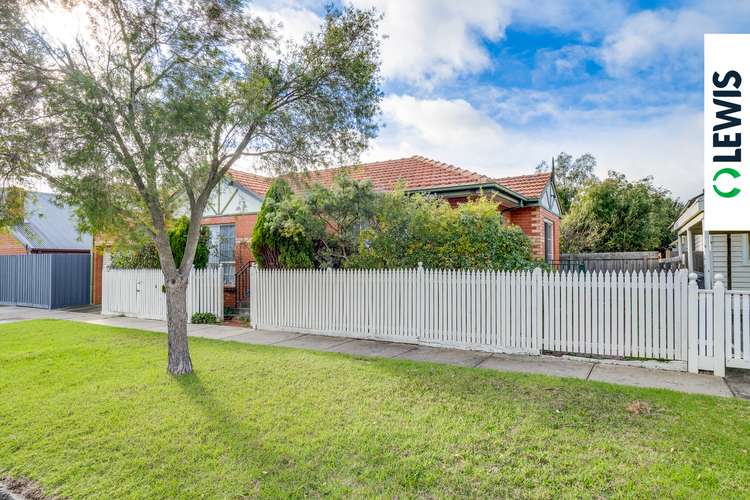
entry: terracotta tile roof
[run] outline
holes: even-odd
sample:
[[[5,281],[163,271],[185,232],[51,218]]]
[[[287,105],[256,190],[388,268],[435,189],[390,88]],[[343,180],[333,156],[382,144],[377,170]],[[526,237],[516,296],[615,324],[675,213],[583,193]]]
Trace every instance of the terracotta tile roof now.
[[[543,193],[551,177],[551,172],[544,172],[542,173],[494,179],[497,183],[527,198],[534,199],[539,199]]]
[[[405,158],[292,174],[286,176],[293,188],[300,189],[315,183],[330,185],[337,174],[344,173],[357,180],[370,180],[376,190],[387,191],[395,188],[399,182],[403,182],[406,190],[430,190],[449,187],[466,186],[481,184],[499,184],[523,196],[534,199],[541,194],[549,178],[550,173],[505,178],[496,180],[480,174],[445,163],[418,156]],[[270,185],[272,178],[230,169],[230,175],[237,182],[254,193],[263,196]]]
[[[242,171],[230,169],[228,173],[232,179],[246,189],[256,194],[262,198],[269,188],[273,178]]]

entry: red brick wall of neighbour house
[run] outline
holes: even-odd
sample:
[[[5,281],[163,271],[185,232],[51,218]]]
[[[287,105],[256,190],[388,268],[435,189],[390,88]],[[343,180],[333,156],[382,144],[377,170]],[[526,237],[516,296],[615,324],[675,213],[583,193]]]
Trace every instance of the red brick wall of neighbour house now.
[[[7,229],[0,229],[0,255],[22,255],[28,253],[24,245],[17,240]]]
[[[559,240],[560,222],[558,216],[539,206],[530,207],[520,208],[507,212],[510,216],[510,222],[520,227],[524,233],[530,237],[532,244],[532,253],[535,258],[544,259],[545,255],[544,248],[544,219],[553,223],[553,260],[559,260]]]
[[[250,248],[250,244],[253,230],[257,218],[257,214],[248,214],[244,215],[233,215],[225,216],[207,217],[202,220],[202,225],[221,224],[235,224],[235,236],[236,240],[235,249],[235,265],[237,270],[249,262],[254,261]],[[234,287],[225,287],[224,292],[224,302],[226,306],[233,308],[235,299],[235,291]]]
[[[94,265],[93,266],[93,283],[92,304],[101,304],[102,298],[103,265],[104,259],[103,251],[96,250],[93,254]]]

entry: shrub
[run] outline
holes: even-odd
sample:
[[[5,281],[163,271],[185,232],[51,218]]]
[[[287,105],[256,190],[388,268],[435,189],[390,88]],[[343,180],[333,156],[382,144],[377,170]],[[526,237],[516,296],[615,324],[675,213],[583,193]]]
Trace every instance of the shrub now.
[[[147,240],[139,244],[131,245],[125,248],[112,251],[110,267],[114,269],[161,269],[157,248],[152,240]],[[169,232],[169,239],[172,252],[176,265],[179,266],[182,260],[187,241],[187,233],[189,225],[189,219],[183,216],[175,221]],[[202,269],[206,267],[209,261],[210,241],[210,230],[204,226],[201,230],[193,262],[195,268]]]
[[[413,268],[421,261],[426,268],[504,270],[528,269],[537,265],[531,254],[531,241],[517,226],[504,226],[496,204],[482,197],[477,198],[453,208],[447,201],[434,197],[393,192],[384,196],[373,224],[361,233],[359,253],[347,262],[348,267],[367,268]]]
[[[298,219],[305,217],[306,207],[299,198],[295,197],[289,185],[282,178],[276,178],[271,185],[261,207],[253,232],[251,250],[260,268],[308,268],[313,267],[313,245],[311,240],[303,229],[298,228]]]
[[[219,322],[216,317],[213,313],[207,312],[197,312],[192,315],[191,320],[192,324],[215,324]]]
[[[172,228],[169,232],[169,238],[170,244],[176,265],[179,267],[182,261],[187,242],[189,226],[189,217],[183,216],[177,220]],[[198,269],[203,269],[207,266],[209,259],[210,231],[208,227],[202,226],[193,261],[193,266]]]

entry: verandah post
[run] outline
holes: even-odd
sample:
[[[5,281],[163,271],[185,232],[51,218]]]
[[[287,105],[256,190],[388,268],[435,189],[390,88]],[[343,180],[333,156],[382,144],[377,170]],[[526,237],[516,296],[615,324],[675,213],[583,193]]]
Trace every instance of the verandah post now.
[[[698,277],[696,273],[690,273],[688,279],[689,279],[688,290],[688,298],[687,334],[688,356],[688,371],[694,373],[698,373],[698,339],[699,305],[698,288],[697,279]]]
[[[725,314],[725,291],[724,278],[721,273],[714,274],[714,285],[713,289],[714,303],[713,322],[714,366],[714,375],[724,377],[726,361],[725,356],[725,339],[726,335]]]

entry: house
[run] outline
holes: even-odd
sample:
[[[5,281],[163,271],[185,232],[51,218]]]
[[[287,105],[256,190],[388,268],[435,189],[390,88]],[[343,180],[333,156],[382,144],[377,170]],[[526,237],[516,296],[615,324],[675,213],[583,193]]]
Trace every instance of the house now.
[[[0,286],[0,297],[0,303],[36,307],[51,308],[88,304],[91,298],[91,288],[97,284],[92,278],[92,235],[79,232],[74,212],[70,207],[58,203],[54,193],[26,192],[24,196],[23,221],[12,226],[0,228],[0,258],[5,264],[0,271]],[[32,254],[55,254],[43,258],[31,257]]]
[[[706,288],[711,288],[713,277],[716,273],[720,273],[724,276],[727,289],[744,290],[750,290],[750,256],[749,245],[750,233],[746,232],[720,233],[708,233],[703,229],[704,209],[704,196],[701,194],[689,200],[686,206],[673,225],[674,229],[677,233],[677,250],[679,255],[685,255],[689,272],[695,272],[702,278],[699,282],[704,283]]]
[[[18,255],[42,253],[90,253],[92,246],[92,237],[87,234],[80,234],[76,226],[74,214],[69,207],[56,204],[55,195],[50,193],[32,192],[27,192],[25,198],[24,221],[9,228],[0,229],[0,255]]]
[[[560,213],[553,176],[550,172],[502,178],[492,178],[451,165],[419,156],[369,163],[354,166],[333,168],[286,176],[294,189],[301,189],[316,182],[330,186],[337,174],[344,173],[357,180],[370,180],[377,191],[390,191],[402,182],[407,192],[431,194],[443,197],[453,205],[461,203],[473,196],[483,195],[497,201],[498,212],[506,223],[518,225],[531,239],[534,256],[551,262],[559,260],[559,231]],[[273,178],[231,169],[228,176],[214,191],[204,214],[203,224],[210,228],[217,251],[210,257],[214,263],[223,263],[225,272],[225,303],[234,304],[235,274],[254,261],[250,248],[253,228],[264,197]]]

